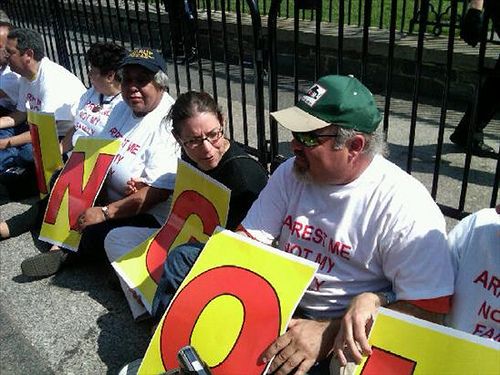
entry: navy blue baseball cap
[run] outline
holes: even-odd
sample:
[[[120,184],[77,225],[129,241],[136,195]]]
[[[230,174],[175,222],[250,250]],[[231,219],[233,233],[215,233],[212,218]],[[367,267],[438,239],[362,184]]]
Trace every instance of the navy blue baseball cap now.
[[[161,70],[166,73],[166,63],[161,54],[156,51],[149,48],[139,48],[131,51],[123,60],[120,67],[123,67],[129,65],[139,65],[144,67],[149,70],[153,73],[157,73],[160,69]]]

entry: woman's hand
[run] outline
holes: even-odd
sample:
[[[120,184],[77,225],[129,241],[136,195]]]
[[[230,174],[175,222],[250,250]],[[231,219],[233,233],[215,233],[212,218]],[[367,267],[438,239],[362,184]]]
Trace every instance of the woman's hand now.
[[[132,178],[134,177],[130,178],[125,189],[125,195],[130,195],[135,193],[145,187],[149,185],[143,182],[141,178]]]
[[[79,217],[77,221],[77,230],[81,233],[87,226],[97,224],[102,222],[107,219],[104,214],[101,207],[90,207],[83,212]]]

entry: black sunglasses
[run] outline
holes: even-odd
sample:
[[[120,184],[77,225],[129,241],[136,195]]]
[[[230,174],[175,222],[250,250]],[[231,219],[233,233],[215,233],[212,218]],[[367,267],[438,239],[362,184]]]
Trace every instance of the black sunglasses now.
[[[325,137],[330,138],[334,138],[338,136],[338,134],[317,134],[313,131],[309,132],[292,132],[292,135],[295,140],[305,147],[313,147],[317,146],[321,143],[319,139]]]

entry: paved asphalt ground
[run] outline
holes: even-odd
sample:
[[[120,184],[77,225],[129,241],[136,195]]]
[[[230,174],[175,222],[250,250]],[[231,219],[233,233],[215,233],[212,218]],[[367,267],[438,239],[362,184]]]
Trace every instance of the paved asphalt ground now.
[[[107,265],[80,265],[65,269],[53,277],[37,280],[29,280],[21,274],[20,263],[25,258],[46,250],[48,246],[36,240],[36,234],[28,233],[0,243],[0,374],[116,374],[122,365],[143,355],[149,342],[150,322],[135,323],[115,278]],[[430,189],[433,168],[440,108],[422,104],[419,108],[413,167],[413,174]],[[464,155],[447,140],[454,124],[459,120],[461,112],[449,111],[448,116],[438,197],[439,202],[456,207],[461,187]],[[489,205],[496,164],[495,160],[474,157],[472,161],[469,187],[465,209],[471,212]],[[406,164],[410,106],[408,101],[394,99],[391,108],[391,117],[388,137],[391,159],[404,168]],[[0,220],[4,220],[26,209],[33,200],[0,204]],[[500,121],[495,120],[487,128],[487,142],[499,149]],[[286,153],[289,134],[280,129],[281,149]],[[280,99],[283,108],[291,102],[290,94],[284,94]],[[452,219],[446,218],[449,230],[456,222]],[[241,115],[235,114],[235,123],[241,120]],[[246,110],[252,113],[251,102]],[[254,94],[250,86],[246,92]],[[242,137],[241,133],[236,132],[236,138]],[[219,88],[225,87],[221,80]]]

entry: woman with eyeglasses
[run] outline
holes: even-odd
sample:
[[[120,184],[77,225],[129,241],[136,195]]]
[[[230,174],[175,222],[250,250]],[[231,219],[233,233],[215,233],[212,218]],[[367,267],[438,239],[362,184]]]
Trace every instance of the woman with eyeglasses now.
[[[228,229],[235,230],[256,198],[267,182],[267,172],[261,165],[234,142],[224,137],[224,116],[214,100],[209,94],[202,92],[190,91],[179,96],[169,113],[165,118],[165,122],[171,121],[173,134],[182,149],[182,159],[194,166],[230,189],[231,193],[227,225]],[[105,247],[109,260],[112,262],[128,252],[141,243],[156,231],[157,229],[125,227],[112,230],[105,239]],[[122,282],[123,288],[135,319],[146,310],[136,302],[126,285]],[[140,187],[140,182],[131,182],[131,190]]]

